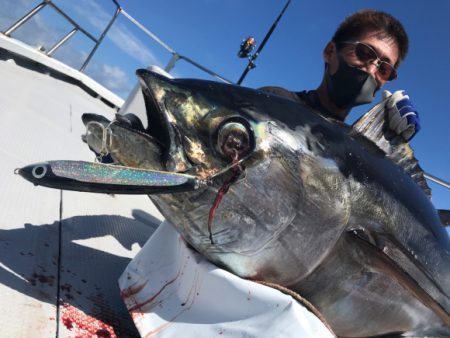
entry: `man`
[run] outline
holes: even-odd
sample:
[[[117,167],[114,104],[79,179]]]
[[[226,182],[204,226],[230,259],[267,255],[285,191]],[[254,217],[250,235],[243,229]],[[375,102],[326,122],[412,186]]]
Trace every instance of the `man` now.
[[[407,35],[401,23],[389,14],[373,10],[362,10],[348,17],[339,26],[332,39],[326,46],[323,52],[325,67],[323,79],[317,90],[297,92],[292,92],[279,87],[264,87],[259,89],[289,98],[308,105],[323,116],[337,120],[344,121],[353,107],[363,104],[372,102],[376,92],[387,82],[397,79],[397,68],[404,59],[407,53],[409,44]],[[397,91],[392,94],[385,90],[383,95],[390,128],[408,141],[420,130],[420,120],[417,112],[405,91]]]

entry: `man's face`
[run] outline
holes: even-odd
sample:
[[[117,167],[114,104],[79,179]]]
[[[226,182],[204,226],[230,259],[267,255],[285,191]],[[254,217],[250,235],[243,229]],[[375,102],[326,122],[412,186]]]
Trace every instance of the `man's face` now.
[[[355,53],[355,45],[351,44],[343,44],[338,52],[337,47],[334,43],[330,43],[326,48],[324,52],[325,61],[328,62],[330,75],[334,74],[337,71],[339,62],[336,54],[339,53],[349,65],[354,66],[372,75],[376,81],[379,87],[382,87],[386,81],[381,75],[376,63],[376,62],[369,63],[361,62]],[[395,65],[398,60],[398,46],[392,38],[384,36],[378,32],[369,32],[364,34],[355,40],[370,46],[376,53],[379,59],[393,65]]]

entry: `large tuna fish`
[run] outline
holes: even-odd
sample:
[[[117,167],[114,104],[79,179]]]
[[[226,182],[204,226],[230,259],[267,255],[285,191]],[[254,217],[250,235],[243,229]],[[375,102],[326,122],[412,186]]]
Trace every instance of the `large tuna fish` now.
[[[170,79],[139,69],[148,115],[148,142],[155,143],[153,158],[160,159],[155,163],[146,163],[146,168],[185,173],[205,181],[209,184],[193,191],[150,196],[165,217],[174,224],[188,243],[214,263],[244,278],[267,281],[291,289],[306,298],[320,310],[337,335],[347,337],[375,336],[388,334],[450,336],[450,241],[429,198],[419,184],[425,187],[422,174],[407,145],[400,145],[389,159],[381,148],[390,148],[389,143],[376,145],[366,137],[384,133],[382,120],[362,120],[354,128],[324,119],[309,108],[283,98],[246,88],[198,80]],[[125,136],[119,143],[130,152],[131,161],[127,164],[126,153],[120,160],[121,165],[133,165],[139,155],[139,147],[128,144]],[[129,133],[140,133],[130,128]],[[118,132],[110,137],[120,137]]]

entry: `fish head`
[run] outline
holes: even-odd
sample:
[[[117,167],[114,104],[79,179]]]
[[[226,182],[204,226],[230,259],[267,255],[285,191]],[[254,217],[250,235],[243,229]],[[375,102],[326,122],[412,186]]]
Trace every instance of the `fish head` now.
[[[222,85],[209,81],[178,79],[169,79],[161,75],[145,70],[138,70],[137,73],[143,90],[148,120],[148,133],[160,142],[163,149],[162,161],[165,168],[170,171],[183,172],[195,170],[199,176],[207,177],[221,170],[233,157],[242,158],[252,152],[255,148],[254,124],[247,118],[242,116],[228,100],[223,98]]]
[[[348,215],[346,202],[348,195],[336,164],[325,156],[326,150],[324,133],[333,132],[318,128],[323,119],[293,101],[252,89],[209,81],[188,79],[170,79],[146,70],[138,70],[148,116],[148,133],[163,146],[162,166],[166,170],[191,174],[209,182],[209,185],[194,192],[150,196],[161,212],[193,247],[219,265],[224,265],[238,275],[255,278],[264,270],[265,278],[272,274],[279,283],[279,276],[286,276],[285,280],[293,280],[314,267],[338,236]],[[295,272],[278,271],[294,265],[298,266],[298,256],[302,256],[300,266]],[[281,236],[293,236],[284,246],[275,240]],[[284,262],[278,262],[274,257],[284,257]],[[278,268],[268,267],[270,260]]]

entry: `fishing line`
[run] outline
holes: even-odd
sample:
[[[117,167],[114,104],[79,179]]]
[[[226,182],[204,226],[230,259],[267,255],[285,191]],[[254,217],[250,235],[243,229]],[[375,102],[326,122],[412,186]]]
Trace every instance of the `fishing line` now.
[[[232,163],[221,171],[212,176],[209,180],[225,172],[232,171],[233,173],[231,177],[223,183],[218,192],[214,202],[209,212],[208,223],[208,227],[209,237],[211,244],[215,244],[213,239],[212,228],[213,223],[216,211],[218,208],[224,196],[228,191],[232,184],[236,183],[243,172],[245,172],[245,167],[242,163],[247,156],[239,160],[238,157],[238,152],[235,152],[234,156],[232,156]]]
[[[100,123],[96,121],[91,121],[87,123],[86,128],[88,134],[89,132],[89,126],[91,125],[95,125],[100,127],[102,131],[102,136],[101,147],[98,154],[95,159],[97,162],[102,163],[103,158],[109,154],[110,154],[112,147],[112,135],[113,133],[110,127],[113,123],[115,121],[112,121],[105,127]]]

